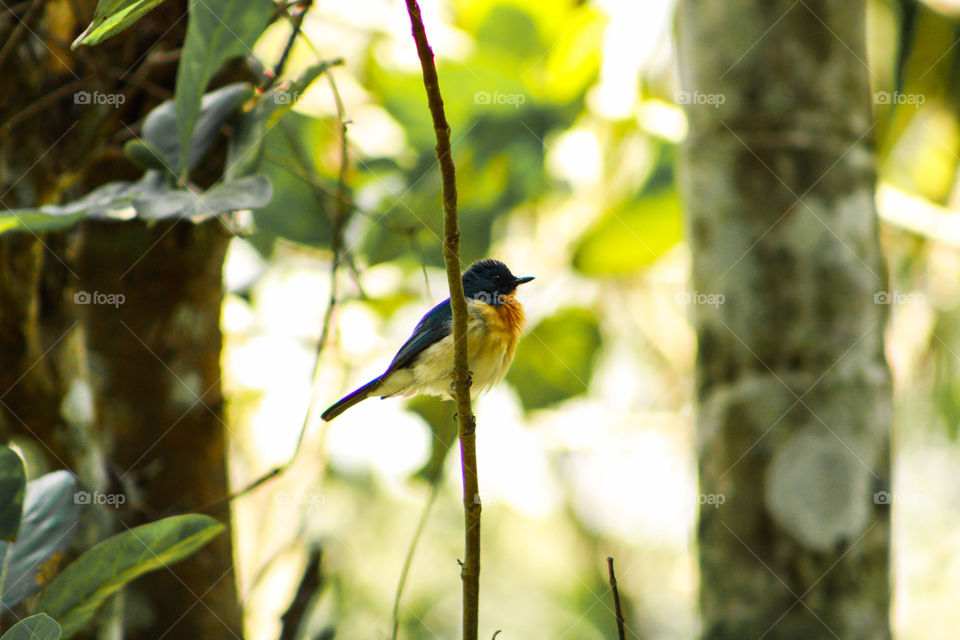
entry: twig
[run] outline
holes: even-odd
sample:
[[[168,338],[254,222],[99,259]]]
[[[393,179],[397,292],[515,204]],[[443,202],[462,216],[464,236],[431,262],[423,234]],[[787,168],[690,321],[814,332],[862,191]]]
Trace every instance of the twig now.
[[[625,625],[614,569],[614,559],[608,556],[607,560],[609,579],[614,600],[618,634],[619,640],[625,640]]]
[[[402,595],[415,552],[436,498],[442,481],[440,477],[433,478],[430,494],[422,512],[421,517],[407,552],[396,592],[393,611],[393,621],[392,640],[397,640],[399,625],[399,607]]]
[[[297,0],[297,2],[289,3],[282,8],[282,13],[289,16],[289,9],[296,7],[298,10],[296,14],[290,18],[292,25],[292,31],[281,55],[273,70],[272,74],[268,73],[266,80],[260,88],[265,92],[282,76],[288,57],[297,38],[301,31],[303,21],[306,14],[312,6],[313,0]]]
[[[298,631],[301,627],[309,611],[309,605],[315,597],[323,588],[323,577],[321,572],[322,550],[315,547],[310,549],[307,563],[302,574],[298,588],[293,600],[287,609],[280,617],[281,625],[281,631],[280,640],[292,640],[298,636]]]
[[[449,125],[446,120],[433,53],[427,39],[417,0],[405,0],[421,65],[425,89],[437,139],[436,152],[441,171],[444,220],[443,255],[447,273],[453,324],[454,364],[453,379],[456,398],[461,457],[465,527],[465,559],[461,566],[461,576],[463,584],[463,640],[478,640],[479,579],[480,567],[480,527],[481,505],[479,496],[475,439],[475,418],[472,412],[470,394],[470,378],[467,355],[467,311],[460,270],[455,168],[451,154]]]
[[[8,38],[6,42],[0,50],[0,68],[13,49],[14,49],[23,33],[28,28],[27,24],[37,9],[43,4],[43,0],[34,0],[26,13],[22,18],[17,17],[18,23]]]
[[[347,126],[342,102],[335,83],[331,80],[331,87],[336,101],[341,128],[341,165],[338,180],[337,208],[334,214],[331,247],[332,251],[330,285],[330,295],[325,313],[312,369],[310,401],[293,454],[287,462],[274,468],[239,491],[202,506],[199,510],[204,511],[225,505],[253,491],[270,480],[286,472],[296,459],[301,449],[307,429],[315,410],[314,395],[312,391],[320,368],[321,355],[328,338],[337,301],[337,286],[336,276],[343,249],[343,231],[352,209],[350,202],[346,195],[346,177],[349,159],[346,134]]]

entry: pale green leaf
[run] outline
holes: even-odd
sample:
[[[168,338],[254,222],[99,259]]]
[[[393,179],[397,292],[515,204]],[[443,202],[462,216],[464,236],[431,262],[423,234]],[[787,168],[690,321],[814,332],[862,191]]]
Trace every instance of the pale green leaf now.
[[[213,518],[203,515],[192,514],[167,518],[131,529],[111,537],[88,550],[56,577],[39,598],[38,609],[61,621],[64,638],[71,637],[88,623],[104,600],[132,580],[144,574],[173,564],[191,555],[224,531],[225,527]]]
[[[80,44],[90,46],[95,45],[125,29],[137,21],[143,16],[161,4],[165,0],[99,0],[92,22],[71,45],[71,49],[76,49]]]
[[[61,636],[61,628],[57,621],[44,613],[40,613],[23,619],[18,622],[4,633],[0,640],[58,640]]]

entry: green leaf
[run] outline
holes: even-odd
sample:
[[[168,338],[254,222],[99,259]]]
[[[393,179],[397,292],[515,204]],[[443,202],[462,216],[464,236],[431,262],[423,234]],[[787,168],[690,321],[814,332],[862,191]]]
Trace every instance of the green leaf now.
[[[272,188],[269,180],[263,176],[251,176],[234,181],[219,184],[203,194],[185,190],[171,190],[159,196],[134,199],[134,205],[140,218],[152,220],[174,217],[190,218],[196,222],[206,219],[223,212],[264,207],[272,198]]]
[[[342,64],[343,60],[339,58],[310,66],[296,81],[283,83],[276,85],[259,97],[252,109],[243,113],[238,119],[234,132],[229,141],[225,175],[229,179],[240,177],[256,172],[260,163],[264,138],[268,130],[277,124],[282,116],[291,109],[314,80],[332,66]]]
[[[526,411],[550,406],[586,392],[593,372],[593,362],[601,343],[601,335],[596,319],[591,311],[581,308],[569,308],[560,311],[539,323],[519,344],[515,360],[507,376],[508,381],[516,388],[523,406]]]
[[[143,140],[134,139],[127,142],[124,146],[124,153],[132,162],[144,169],[154,169],[170,173],[170,165],[164,156],[162,151],[153,145]]]
[[[99,0],[92,22],[71,45],[71,49],[75,49],[81,45],[93,46],[125,29],[137,21],[143,16],[161,4],[165,0]]]
[[[189,6],[189,22],[177,74],[175,94],[178,133],[181,151],[177,166],[179,174],[187,168],[187,153],[201,106],[201,98],[210,79],[228,59],[252,53],[252,47],[264,29],[274,7],[272,0],[191,0]]]
[[[26,484],[26,473],[23,461],[19,454],[8,447],[0,447],[0,539],[11,541],[15,539],[20,528]]]
[[[61,621],[64,637],[69,638],[85,626],[105,599],[135,578],[179,561],[194,553],[224,531],[225,527],[214,519],[204,515],[191,514],[171,517],[131,529],[111,537],[88,550],[54,579],[40,597],[37,608]]]
[[[24,505],[24,513],[20,533],[13,545],[5,542],[0,543],[0,559],[10,553],[3,590],[2,603],[5,608],[13,607],[37,590],[55,569],[63,552],[67,549],[76,532],[82,506],[75,496],[78,488],[76,478],[68,471],[57,471],[45,475],[28,483]]]
[[[269,130],[264,139],[260,172],[269,178],[273,186],[274,197],[268,205],[254,211],[254,218],[257,229],[305,244],[323,245],[329,242],[331,235],[331,221],[326,207],[328,198],[311,183],[311,178],[318,181],[321,175],[317,155],[325,149],[335,133],[326,121],[291,111],[284,116],[278,125]],[[330,189],[335,190],[335,183],[329,182]]]
[[[196,166],[216,139],[221,127],[240,105],[251,97],[254,91],[252,85],[245,83],[233,83],[204,95],[200,101],[199,109],[186,159],[185,170],[190,171]],[[143,130],[143,141],[156,149],[163,158],[164,168],[170,173],[176,175],[178,165],[181,160],[182,147],[177,134],[179,127],[179,104],[169,100],[160,104],[149,113],[144,121]]]
[[[652,264],[682,239],[682,218],[676,190],[669,189],[642,196],[636,200],[615,209],[584,235],[574,250],[573,265],[580,272],[592,276],[630,273]]]
[[[21,620],[4,633],[0,640],[58,640],[61,636],[61,628],[57,621],[44,613],[40,613]]]

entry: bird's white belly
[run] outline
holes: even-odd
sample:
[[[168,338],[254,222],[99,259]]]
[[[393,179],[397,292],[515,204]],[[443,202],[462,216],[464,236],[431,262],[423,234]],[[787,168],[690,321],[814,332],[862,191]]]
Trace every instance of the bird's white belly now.
[[[393,371],[376,392],[382,396],[425,394],[452,398],[453,346],[452,333],[421,352],[411,367]],[[469,309],[467,342],[469,368],[472,373],[471,396],[475,395],[495,385],[504,377],[512,360],[516,339],[509,339],[497,331],[491,331],[487,326],[482,313],[471,305]]]

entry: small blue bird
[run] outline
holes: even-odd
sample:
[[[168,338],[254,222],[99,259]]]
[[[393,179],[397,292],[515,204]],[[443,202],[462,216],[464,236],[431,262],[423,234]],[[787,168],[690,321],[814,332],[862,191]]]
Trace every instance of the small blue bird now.
[[[524,311],[515,296],[517,286],[535,279],[531,277],[515,277],[503,262],[487,258],[472,264],[461,276],[468,312],[467,343],[472,380],[471,391],[472,395],[495,385],[504,377],[514,357],[516,346],[525,322]],[[351,407],[371,396],[389,397],[423,394],[452,398],[453,355],[452,314],[449,298],[433,308],[423,317],[383,374],[347,395],[328,408],[321,416],[323,420],[330,421]]]

